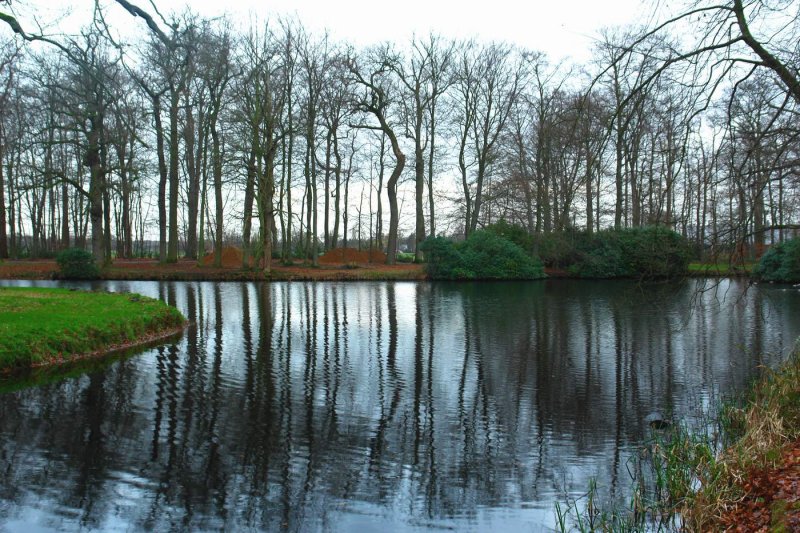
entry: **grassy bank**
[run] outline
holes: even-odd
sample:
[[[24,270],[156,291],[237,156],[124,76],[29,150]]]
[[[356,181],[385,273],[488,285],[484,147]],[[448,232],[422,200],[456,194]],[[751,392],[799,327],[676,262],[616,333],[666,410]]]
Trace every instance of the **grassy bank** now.
[[[9,371],[65,362],[141,343],[180,329],[185,321],[179,311],[159,301],[133,294],[121,294],[75,291],[63,289],[17,288],[0,288],[0,371]]]
[[[691,262],[688,265],[688,272],[690,276],[705,277],[727,277],[750,276],[754,267],[754,263],[734,264],[726,262],[711,263]]]
[[[561,531],[795,531],[800,527],[800,355],[797,350],[789,361],[776,370],[767,370],[740,401],[720,405],[717,415],[696,429],[680,424],[662,432],[658,431],[642,451],[631,470],[634,476],[633,491],[629,501],[602,504],[594,482],[585,497],[557,505],[556,512]]]

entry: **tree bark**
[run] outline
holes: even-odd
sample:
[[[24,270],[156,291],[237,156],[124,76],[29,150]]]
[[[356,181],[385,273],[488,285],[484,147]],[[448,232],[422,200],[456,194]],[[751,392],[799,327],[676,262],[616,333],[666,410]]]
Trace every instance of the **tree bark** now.
[[[179,179],[179,134],[178,130],[180,91],[175,88],[170,88],[170,108],[169,112],[170,126],[169,161],[169,209],[167,254],[166,261],[174,264],[178,259],[179,238],[178,221]]]
[[[153,104],[154,120],[156,139],[156,150],[158,162],[159,175],[158,194],[159,230],[159,262],[166,262],[167,258],[167,219],[166,194],[168,179],[168,173],[165,154],[164,132],[161,117],[161,110],[160,95],[155,94],[151,96]]]

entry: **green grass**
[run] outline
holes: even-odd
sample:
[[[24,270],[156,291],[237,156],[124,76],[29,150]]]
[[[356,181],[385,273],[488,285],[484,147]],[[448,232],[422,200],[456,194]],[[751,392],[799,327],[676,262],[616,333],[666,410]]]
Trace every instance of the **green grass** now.
[[[711,263],[691,262],[688,266],[688,271],[690,275],[699,276],[734,276],[749,275],[752,271],[754,267],[753,263],[733,264],[727,262]]]
[[[179,311],[157,300],[133,294],[74,291],[66,289],[16,288],[0,288],[0,369],[24,369],[51,363],[65,362],[82,355],[144,340],[149,336],[179,327],[186,321]]]

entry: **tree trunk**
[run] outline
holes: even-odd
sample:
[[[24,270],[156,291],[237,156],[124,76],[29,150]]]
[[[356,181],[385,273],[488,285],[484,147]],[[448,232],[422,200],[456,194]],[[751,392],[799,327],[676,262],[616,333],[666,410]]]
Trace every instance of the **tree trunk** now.
[[[184,136],[187,172],[189,181],[188,188],[187,208],[188,212],[188,223],[186,239],[186,258],[198,259],[197,246],[197,225],[200,183],[198,164],[195,154],[195,145],[196,133],[195,122],[193,112],[193,107],[189,101],[188,90],[185,99],[186,103],[185,108],[186,122],[184,132]]]
[[[336,164],[334,168],[335,183],[334,216],[334,222],[331,242],[334,249],[338,246],[341,211],[341,197],[340,193],[341,185],[342,157],[339,149],[338,138],[334,134],[333,143],[333,153]]]
[[[429,225],[430,229],[429,235],[431,238],[435,237],[435,216],[434,193],[434,170],[435,148],[435,108],[436,100],[432,99],[430,106],[429,144],[428,165],[428,196],[430,223]]]
[[[415,203],[416,213],[415,236],[415,262],[421,263],[423,259],[423,255],[420,244],[426,239],[425,229],[424,206],[424,175],[425,163],[421,136],[422,134],[423,110],[422,106],[417,103],[417,110],[415,136]]]
[[[294,138],[292,127],[291,96],[289,96],[288,137],[288,146],[286,158],[286,182],[285,186],[286,196],[286,209],[285,236],[283,244],[283,260],[289,262],[292,258],[292,200],[291,196],[292,180],[292,163]]]
[[[156,149],[158,161],[159,174],[158,197],[159,227],[159,261],[164,263],[167,259],[167,222],[166,193],[168,178],[168,173],[165,155],[164,136],[164,132],[161,117],[161,109],[160,98],[157,94],[152,97],[153,103],[154,119],[156,138]]]
[[[387,257],[386,264],[390,265],[394,265],[396,260],[398,237],[399,215],[399,211],[397,199],[397,185],[405,164],[406,158],[401,150],[396,136],[390,128],[383,118],[381,118],[381,123],[389,138],[396,161],[395,167],[392,172],[387,183],[387,190],[390,207],[390,223],[389,228]]]
[[[85,163],[90,168],[89,199],[89,206],[92,236],[91,240],[93,257],[98,264],[102,264],[104,258],[103,241],[103,203],[102,182],[103,172],[101,164],[98,127],[92,118]]]
[[[215,203],[215,238],[214,261],[214,267],[221,268],[223,240],[223,212],[222,179],[222,162],[220,150],[220,142],[215,120],[211,125],[212,147],[212,162],[214,183]]]
[[[6,230],[7,220],[5,200],[5,178],[3,169],[5,149],[4,144],[4,132],[2,127],[0,124],[0,259],[5,259],[9,257],[8,239]]]
[[[61,199],[62,203],[61,224],[61,242],[60,249],[68,249],[70,245],[69,220],[69,191],[67,182],[62,182],[62,188]],[[0,204],[2,204],[2,198],[0,198]],[[0,182],[2,181],[2,177],[0,175]]]
[[[243,268],[249,268],[251,257],[251,248],[252,218],[254,198],[257,159],[256,150],[256,146],[258,142],[258,128],[254,126],[253,131],[250,154],[248,158],[248,162],[245,188],[242,237],[243,239]]]
[[[621,117],[617,116],[617,130],[615,152],[616,157],[615,172],[615,210],[614,227],[617,231],[622,228],[623,203],[623,148],[622,143],[624,142],[622,126],[619,124]]]
[[[267,155],[264,167],[264,173],[259,182],[259,210],[261,214],[261,229],[262,245],[264,253],[264,271],[265,275],[270,276],[271,270],[273,243],[274,213],[273,205],[274,199],[274,164],[272,151],[270,150]],[[271,148],[272,139],[268,139],[268,145]]]
[[[170,120],[169,175],[169,228],[166,261],[170,263],[177,262],[179,243],[178,220],[179,180],[179,141],[178,134],[179,102],[180,94],[178,90],[173,88],[170,95],[170,107],[169,116]]]
[[[324,186],[325,195],[324,204],[324,219],[323,223],[324,231],[324,250],[330,250],[330,229],[329,225],[330,199],[330,171],[331,161],[332,139],[332,130],[329,130],[326,140]]]

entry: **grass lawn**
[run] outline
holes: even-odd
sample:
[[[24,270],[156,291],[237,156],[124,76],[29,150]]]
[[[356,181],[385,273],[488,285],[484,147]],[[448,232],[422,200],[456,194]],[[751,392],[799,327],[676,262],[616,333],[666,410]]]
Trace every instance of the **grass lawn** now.
[[[690,275],[703,276],[730,276],[749,275],[754,267],[755,263],[733,264],[727,262],[713,263],[707,263],[693,262],[688,264],[688,270]]]
[[[73,291],[65,289],[16,288],[0,288],[0,369],[21,369],[68,361],[91,354],[146,341],[156,336],[181,327],[185,320],[179,311],[157,300],[134,294]]]

